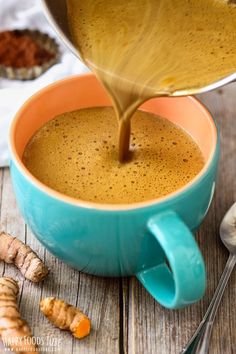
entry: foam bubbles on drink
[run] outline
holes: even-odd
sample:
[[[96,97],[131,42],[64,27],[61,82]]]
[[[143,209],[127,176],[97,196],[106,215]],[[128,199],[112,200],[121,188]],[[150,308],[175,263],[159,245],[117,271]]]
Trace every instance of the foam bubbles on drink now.
[[[166,195],[180,188],[193,179],[203,167],[204,161],[201,151],[195,142],[184,131],[165,119],[149,113],[137,111],[132,120],[131,153],[130,160],[126,163],[120,164],[117,159],[117,148],[114,140],[117,134],[117,123],[112,107],[100,107],[80,110],[63,114],[48,122],[37,132],[26,147],[23,160],[26,166],[33,175],[48,186],[62,193],[78,199],[95,202],[116,204],[137,202],[155,199]]]

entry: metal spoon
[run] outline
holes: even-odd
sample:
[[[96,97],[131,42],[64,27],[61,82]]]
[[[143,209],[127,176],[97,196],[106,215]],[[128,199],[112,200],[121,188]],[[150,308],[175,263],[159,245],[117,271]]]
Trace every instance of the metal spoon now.
[[[62,40],[67,46],[77,57],[81,59],[80,54],[73,44],[70,34],[67,18],[67,7],[66,0],[41,0],[43,5],[46,16],[51,24],[54,28],[57,33]],[[186,90],[180,90],[173,93],[173,96],[180,96],[197,94],[209,91],[220,87],[235,80],[236,80],[236,72],[232,74],[227,76],[226,77],[215,82],[209,82],[209,85],[204,86]],[[231,0],[231,3],[236,1],[235,0]]]
[[[228,211],[225,216],[221,224],[220,229],[220,236],[222,241],[230,253],[225,268],[223,272],[216,290],[211,302],[205,315],[199,326],[191,339],[188,343],[186,347],[182,350],[181,354],[207,354],[209,349],[211,334],[215,317],[220,303],[226,287],[227,283],[236,263],[236,204],[235,202]]]

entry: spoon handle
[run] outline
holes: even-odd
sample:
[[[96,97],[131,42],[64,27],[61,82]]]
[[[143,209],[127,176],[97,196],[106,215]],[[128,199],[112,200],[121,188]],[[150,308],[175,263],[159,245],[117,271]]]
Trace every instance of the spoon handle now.
[[[205,315],[199,326],[191,339],[187,345],[180,354],[207,354],[208,351],[213,324],[218,308],[225,290],[227,283],[236,263],[236,255],[230,254],[223,272],[211,302]]]

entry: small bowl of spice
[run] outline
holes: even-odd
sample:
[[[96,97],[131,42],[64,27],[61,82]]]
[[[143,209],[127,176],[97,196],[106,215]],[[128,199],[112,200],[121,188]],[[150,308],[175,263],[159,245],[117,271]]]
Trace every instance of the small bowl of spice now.
[[[18,80],[31,80],[36,78],[47,70],[59,60],[59,51],[58,46],[54,39],[48,36],[48,35],[37,30],[30,30],[27,29],[23,30],[12,30],[0,32],[0,77]]]

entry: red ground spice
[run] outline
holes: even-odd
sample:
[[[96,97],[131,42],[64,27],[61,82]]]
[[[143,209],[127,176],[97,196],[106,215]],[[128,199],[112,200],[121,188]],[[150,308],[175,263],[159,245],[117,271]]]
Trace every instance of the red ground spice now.
[[[29,35],[17,30],[7,31],[0,32],[0,64],[6,66],[10,66],[16,68],[20,68],[25,67],[27,68],[38,65],[41,65],[55,57],[55,54],[51,53],[44,48],[43,48]]]

